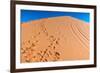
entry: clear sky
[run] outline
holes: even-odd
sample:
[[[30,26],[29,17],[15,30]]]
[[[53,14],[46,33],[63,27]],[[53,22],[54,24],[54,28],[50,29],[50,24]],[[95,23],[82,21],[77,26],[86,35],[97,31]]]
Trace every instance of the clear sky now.
[[[89,13],[77,12],[62,12],[58,11],[60,12],[56,11],[44,11],[30,10],[21,10],[21,23],[26,22],[33,20],[37,20],[43,18],[57,17],[60,16],[71,16],[78,19],[82,20],[89,23],[90,21],[90,14]]]

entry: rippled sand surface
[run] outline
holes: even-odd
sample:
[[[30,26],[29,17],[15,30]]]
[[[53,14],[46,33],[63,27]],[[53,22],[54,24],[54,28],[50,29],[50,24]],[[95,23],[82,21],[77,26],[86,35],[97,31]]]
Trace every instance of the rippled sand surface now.
[[[89,44],[90,46],[89,41],[89,24],[83,21],[76,19],[72,17],[66,16],[62,16],[60,17],[55,17],[43,19],[30,21],[26,23],[22,23],[21,26],[21,63],[34,62],[42,62],[53,61],[57,61],[78,60],[84,60],[89,59]]]

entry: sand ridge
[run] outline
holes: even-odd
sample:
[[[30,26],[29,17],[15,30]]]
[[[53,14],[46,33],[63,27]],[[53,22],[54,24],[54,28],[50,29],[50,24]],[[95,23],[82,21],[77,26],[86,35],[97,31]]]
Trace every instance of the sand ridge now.
[[[30,21],[26,23],[22,23],[21,26],[21,63],[32,62],[43,62],[52,61],[73,60],[82,60],[89,59],[89,41],[89,24],[85,22],[75,18],[67,16],[59,16],[61,17],[45,18],[43,19]]]

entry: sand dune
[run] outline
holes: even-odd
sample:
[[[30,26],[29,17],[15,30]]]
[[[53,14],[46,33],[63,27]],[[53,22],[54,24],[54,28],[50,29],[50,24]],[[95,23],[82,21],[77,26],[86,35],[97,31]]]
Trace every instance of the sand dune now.
[[[55,17],[43,19],[38,20],[30,21],[26,23],[22,23],[21,26],[22,27],[21,30],[21,63],[30,62],[41,62],[52,61],[73,60],[82,60],[89,59],[89,28],[89,24],[83,21],[76,19],[72,17],[67,16],[63,16],[61,17]]]

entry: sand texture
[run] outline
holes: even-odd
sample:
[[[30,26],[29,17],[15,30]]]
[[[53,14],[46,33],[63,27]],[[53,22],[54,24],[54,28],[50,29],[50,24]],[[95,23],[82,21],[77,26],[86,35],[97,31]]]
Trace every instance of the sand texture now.
[[[40,62],[57,61],[78,60],[84,60],[89,59],[89,44],[90,46],[89,41],[89,24],[85,22],[75,18],[67,16],[62,16],[58,17],[55,17],[42,19],[36,20],[31,21],[24,23],[21,24],[21,55],[21,63],[34,62]]]

